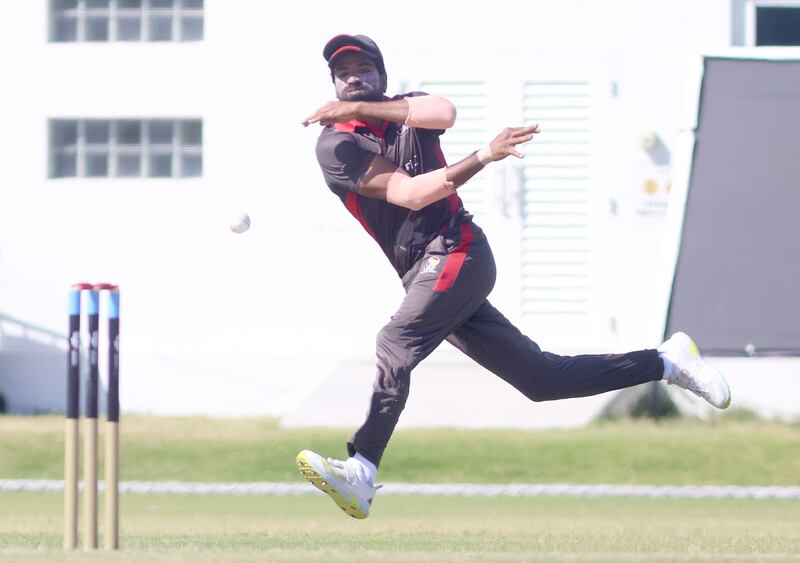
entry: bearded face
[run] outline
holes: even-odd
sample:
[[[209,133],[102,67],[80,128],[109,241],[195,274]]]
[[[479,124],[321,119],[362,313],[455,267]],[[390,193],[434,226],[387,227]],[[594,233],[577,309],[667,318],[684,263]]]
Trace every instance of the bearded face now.
[[[360,53],[354,52],[342,54],[337,58],[332,72],[337,98],[342,101],[379,101],[383,99],[383,95],[386,90],[386,75],[379,72],[372,59]]]

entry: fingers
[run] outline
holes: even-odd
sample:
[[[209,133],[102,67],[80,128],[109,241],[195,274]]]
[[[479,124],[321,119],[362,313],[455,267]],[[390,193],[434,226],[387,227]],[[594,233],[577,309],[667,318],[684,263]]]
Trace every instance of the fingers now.
[[[538,123],[533,125],[529,126],[515,128],[511,128],[511,132],[512,136],[516,137],[523,136],[528,136],[540,132]]]
[[[514,138],[529,135],[540,132],[539,126],[538,124],[534,124],[529,126],[508,128],[504,131],[508,137]]]
[[[509,136],[507,140],[510,145],[508,154],[521,159],[525,156],[514,148],[517,145],[531,141],[534,135],[540,132],[538,123],[529,126],[512,128],[507,129]]]
[[[306,127],[311,124],[318,122],[321,120],[324,114],[323,108],[320,108],[313,114],[305,119],[302,123],[303,126]]]
[[[532,125],[523,127],[508,128],[503,132],[505,137],[502,141],[503,149],[502,149],[506,156],[513,156],[520,159],[524,159],[524,154],[515,148],[516,146],[530,141],[533,139],[534,134],[539,133],[539,127],[537,123]]]
[[[335,104],[335,102],[329,102],[324,105],[316,109],[314,113],[313,113],[302,122],[302,126],[306,127],[311,124],[323,121],[327,117],[331,117],[332,104]]]

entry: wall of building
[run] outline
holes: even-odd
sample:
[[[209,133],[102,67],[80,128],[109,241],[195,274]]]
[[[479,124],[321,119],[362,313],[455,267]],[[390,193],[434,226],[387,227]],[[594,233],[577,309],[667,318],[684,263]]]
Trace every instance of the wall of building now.
[[[669,179],[670,152],[677,133],[688,59],[697,52],[731,45],[731,5],[729,0],[504,2],[488,11],[484,3],[408,1],[400,11],[353,2],[271,3],[258,0],[206,0],[204,41],[196,43],[47,43],[47,2],[21,2],[0,24],[0,63],[7,85],[0,94],[0,312],[37,327],[65,334],[67,289],[73,281],[111,281],[122,287],[122,405],[127,410],[179,413],[280,414],[288,413],[342,365],[358,365],[372,358],[375,332],[388,320],[403,292],[385,258],[324,186],[314,156],[317,128],[304,129],[299,122],[334,95],[320,49],[335,33],[365,33],[376,39],[384,52],[392,89],[410,82],[419,71],[459,65],[479,77],[501,64],[534,75],[539,67],[593,67],[609,77],[607,190],[615,213],[609,216],[610,300],[617,330],[608,335],[616,350],[656,345],[647,331],[652,298],[664,214],[640,190],[644,178]],[[203,118],[204,172],[202,179],[47,179],[47,119],[54,118]],[[238,210],[248,210],[254,223],[248,234],[234,235],[225,227],[229,214]],[[653,154],[640,148],[640,132],[654,131],[661,142]],[[0,389],[15,402],[5,367]],[[365,400],[372,372],[363,374]]]

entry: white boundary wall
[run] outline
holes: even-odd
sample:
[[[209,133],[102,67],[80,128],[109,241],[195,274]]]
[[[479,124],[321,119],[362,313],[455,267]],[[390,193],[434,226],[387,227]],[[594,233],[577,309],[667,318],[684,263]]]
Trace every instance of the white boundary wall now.
[[[323,184],[313,155],[317,131],[302,129],[299,121],[334,95],[320,49],[336,32],[365,33],[379,41],[388,67],[391,93],[412,82],[422,69],[468,66],[477,78],[509,65],[529,77],[546,68],[590,68],[608,77],[606,185],[616,213],[608,216],[609,301],[616,328],[605,336],[614,351],[655,345],[646,311],[653,306],[663,214],[642,212],[641,178],[663,173],[663,160],[676,150],[687,64],[692,54],[731,45],[730,1],[505,1],[489,12],[479,3],[410,1],[399,15],[355,2],[270,3],[259,0],[206,0],[205,40],[198,43],[48,44],[46,1],[18,3],[0,23],[0,61],[9,85],[0,94],[0,311],[13,321],[0,320],[0,388],[12,408],[29,412],[57,408],[62,373],[52,371],[64,349],[45,335],[65,332],[67,287],[74,281],[112,281],[122,287],[122,408],[156,413],[230,415],[290,413],[336,372],[371,361],[375,334],[393,312],[403,293],[385,259]],[[47,180],[47,119],[58,118],[203,118],[204,127],[204,176],[199,180]],[[580,423],[601,404],[583,402],[563,403],[559,425]],[[246,235],[234,236],[225,227],[229,210],[249,211],[254,225]],[[468,397],[463,411],[505,415],[503,400],[486,403],[480,391]],[[641,131],[655,131],[664,151],[650,155],[638,145]],[[366,399],[373,375],[370,368],[359,375],[359,387],[343,390]],[[427,396],[423,418],[446,409],[446,396]],[[514,260],[504,255],[502,226],[491,231],[499,261]],[[513,287],[514,268],[499,273],[498,289]],[[484,388],[495,390],[504,385],[487,375]],[[436,361],[450,363],[454,352],[443,350]],[[50,358],[46,364],[29,363],[30,358]],[[529,335],[547,344],[547,333]]]

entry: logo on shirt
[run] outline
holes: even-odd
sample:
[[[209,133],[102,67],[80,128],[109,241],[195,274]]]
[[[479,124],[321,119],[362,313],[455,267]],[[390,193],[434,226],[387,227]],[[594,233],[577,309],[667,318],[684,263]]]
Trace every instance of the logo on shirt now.
[[[412,157],[405,163],[403,167],[407,173],[411,174],[416,172],[419,168],[419,159],[417,155],[412,155]]]
[[[431,256],[427,260],[420,273],[435,273],[438,266],[440,262],[440,258],[437,256]]]

